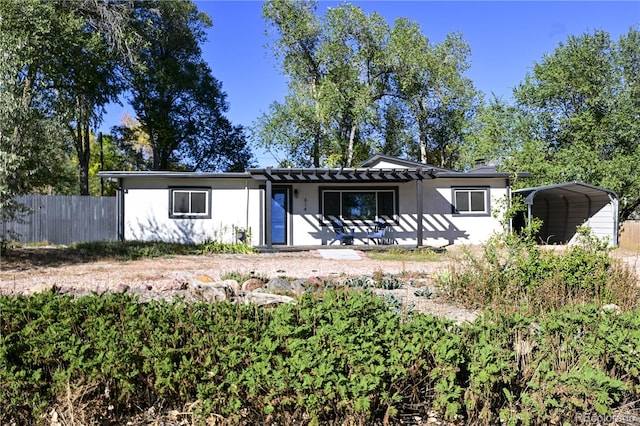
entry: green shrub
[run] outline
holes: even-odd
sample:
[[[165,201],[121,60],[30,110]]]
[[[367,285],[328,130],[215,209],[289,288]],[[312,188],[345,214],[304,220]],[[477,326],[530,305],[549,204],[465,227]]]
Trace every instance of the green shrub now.
[[[510,235],[493,237],[484,247],[480,256],[466,251],[460,259],[451,263],[449,269],[437,278],[438,285],[450,298],[472,308],[486,308],[496,311],[543,313],[566,305],[605,304],[615,304],[625,311],[637,305],[640,298],[638,277],[621,262],[611,257],[609,250],[599,243],[585,237],[586,245],[576,245],[557,250],[541,248],[530,240]]]
[[[239,253],[246,254],[255,252],[253,248],[245,244],[235,244],[223,243],[211,240],[207,240],[199,244],[188,244],[157,242],[132,241],[118,242],[97,242],[75,243],[67,248],[62,248],[59,250],[66,250],[72,253],[79,253],[92,258],[116,258],[122,260],[133,260],[143,258],[153,258],[177,255],[198,255],[222,253]]]
[[[265,310],[252,305],[212,304],[157,301],[143,302],[125,293],[76,298],[49,292],[30,296],[0,296],[0,424],[48,424],[46,413],[54,409],[69,423],[73,417],[88,425],[103,421],[125,424],[128,415],[156,406],[183,411],[190,406],[194,423],[254,424],[343,423],[357,424],[396,423],[406,414],[424,416],[434,408],[446,417],[472,425],[508,424],[519,425],[573,424],[579,415],[608,415],[640,398],[640,311],[618,312],[595,305],[569,306],[534,317],[517,313],[486,313],[473,322],[460,324],[417,313],[395,314],[383,300],[368,291],[331,291],[304,295],[296,303]]]

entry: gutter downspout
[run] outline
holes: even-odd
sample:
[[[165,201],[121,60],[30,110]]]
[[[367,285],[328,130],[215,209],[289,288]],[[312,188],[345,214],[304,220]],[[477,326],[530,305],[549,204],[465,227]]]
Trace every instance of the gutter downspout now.
[[[249,230],[249,210],[250,196],[248,186],[248,181],[249,180],[245,179],[246,204],[245,215],[245,244],[252,245],[252,241],[247,241],[247,236],[249,236],[250,235]]]
[[[417,207],[416,211],[417,215],[417,236],[416,234],[417,239],[416,243],[417,249],[423,245],[423,183],[422,178],[420,175],[416,181],[416,189]]]
[[[116,198],[117,206],[117,235],[118,241],[123,242],[124,240],[124,216],[125,212],[124,207],[124,199],[125,189],[123,188],[122,179],[118,177],[117,182],[117,200]]]
[[[612,197],[612,195],[608,194],[609,198],[613,204],[614,211],[613,220],[613,232],[614,230],[613,237],[613,247],[617,247],[619,243],[618,239],[619,229],[619,201],[616,197]]]

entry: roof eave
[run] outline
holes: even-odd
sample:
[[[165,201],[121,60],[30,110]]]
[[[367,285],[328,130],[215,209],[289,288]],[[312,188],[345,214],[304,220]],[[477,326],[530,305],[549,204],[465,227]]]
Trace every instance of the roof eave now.
[[[189,172],[167,171],[99,171],[97,177],[114,179],[133,178],[215,178],[244,179],[252,177],[248,172]]]

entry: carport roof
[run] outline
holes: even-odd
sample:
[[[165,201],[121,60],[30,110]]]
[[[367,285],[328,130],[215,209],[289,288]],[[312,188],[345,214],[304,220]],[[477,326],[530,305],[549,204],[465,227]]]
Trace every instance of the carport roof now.
[[[585,196],[591,198],[606,196],[610,196],[617,199],[617,195],[614,191],[581,182],[567,182],[569,183],[564,183],[528,188],[513,191],[513,194],[519,194],[525,197],[524,202],[529,205],[532,205],[536,196],[540,193],[567,197],[572,198],[579,196]]]

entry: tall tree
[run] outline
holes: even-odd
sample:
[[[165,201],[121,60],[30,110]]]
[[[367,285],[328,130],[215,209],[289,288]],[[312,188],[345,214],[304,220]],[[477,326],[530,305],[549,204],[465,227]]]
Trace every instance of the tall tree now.
[[[33,178],[33,171],[40,168],[30,168],[30,158],[38,158],[45,167],[50,163],[46,159],[55,159],[56,164],[70,164],[65,159],[74,154],[80,171],[79,187],[82,194],[88,194],[88,160],[90,153],[89,143],[91,130],[100,120],[105,104],[114,99],[120,89],[112,55],[118,49],[112,46],[124,46],[129,37],[124,29],[129,8],[125,2],[119,3],[88,0],[69,1],[3,0],[0,4],[0,36],[3,54],[1,95],[5,100],[13,97],[17,102],[2,120],[3,145],[10,146],[11,157],[17,160],[12,164],[15,170],[11,192],[38,191],[38,180]],[[49,180],[54,188],[67,179],[57,180],[55,170],[61,167],[46,167],[51,171]],[[29,183],[19,182],[21,174],[29,177]],[[69,186],[65,182],[57,192]]]
[[[399,157],[404,156],[408,147],[412,146],[413,139],[409,123],[405,109],[398,98],[391,98],[379,108],[378,126],[381,130],[381,140],[375,148],[379,153],[392,156]]]
[[[224,115],[227,110],[226,95],[221,89],[221,85],[212,75],[211,70],[202,58],[200,44],[205,41],[205,29],[211,25],[210,18],[188,0],[173,1],[149,0],[135,3],[136,8],[134,28],[142,37],[144,46],[136,52],[136,61],[130,64],[128,74],[131,87],[131,102],[142,130],[148,135],[153,153],[151,169],[156,170],[165,170],[183,167],[201,170],[222,170],[226,164],[237,168],[250,165],[251,157],[246,145],[242,128],[232,126]]]
[[[315,2],[293,2],[285,0],[275,0],[264,3],[264,17],[277,35],[274,48],[276,55],[282,59],[282,70],[289,80],[289,92],[283,104],[274,102],[269,113],[262,116],[256,126],[259,141],[268,148],[274,146],[285,149],[296,162],[317,167],[324,165],[349,167],[369,156],[371,141],[368,135],[376,116],[376,103],[384,97],[388,70],[383,55],[389,29],[385,21],[376,13],[367,16],[360,8],[347,4],[328,10],[322,20],[315,15],[316,6]]]
[[[479,99],[471,81],[462,74],[469,68],[469,47],[459,34],[449,34],[441,44],[433,45],[421,32],[417,24],[405,19],[397,19],[391,37],[391,52],[394,69],[393,75],[394,93],[402,100],[412,119],[418,146],[410,150],[419,161],[445,167],[451,167],[455,163]]]
[[[65,27],[65,20],[56,11],[52,4],[33,0],[14,1],[2,0],[0,4],[0,80],[0,207],[3,217],[12,217],[22,209],[13,200],[14,195],[32,192],[57,192],[67,193],[78,187],[72,181],[72,167],[68,151],[60,134],[64,132],[64,124],[59,114],[55,112],[56,94],[53,88],[56,81],[52,77],[58,74],[56,65],[50,58],[62,50],[61,43],[67,42],[56,37]]]
[[[640,40],[637,30],[632,28],[616,42],[612,41],[608,33],[602,31],[569,37],[566,43],[562,43],[550,54],[534,65],[533,70],[514,92],[519,109],[533,118],[532,134],[538,135],[544,143],[545,158],[539,157],[538,162],[548,162],[538,179],[545,183],[576,180],[606,187],[617,192],[621,199],[621,217],[626,218],[640,207],[640,123],[640,104],[638,100],[638,64],[640,57]]]
[[[90,25],[95,10],[85,8],[83,3],[61,2],[56,12],[64,16],[66,23],[66,33],[58,35],[72,41],[57,58],[60,68],[60,83],[58,87],[58,108],[65,118],[67,130],[72,139],[79,165],[80,195],[89,195],[89,171],[91,152],[91,142],[93,130],[99,125],[106,105],[110,102],[116,101],[123,87],[122,80],[118,72],[118,58],[108,43],[107,36],[96,28]]]
[[[254,128],[257,141],[268,148],[274,147],[286,150],[289,158],[302,165],[352,166],[367,157],[376,149],[393,148],[384,141],[396,144],[402,140],[403,146],[395,145],[392,151],[418,157],[422,160],[449,166],[458,156],[458,147],[466,135],[468,124],[476,103],[476,93],[470,81],[462,76],[468,65],[468,47],[458,35],[451,35],[440,45],[431,46],[416,24],[404,19],[397,20],[393,30],[377,12],[367,16],[359,7],[347,4],[328,9],[322,18],[315,16],[316,2],[272,0],[264,4],[263,13],[270,27],[275,33],[275,53],[282,61],[282,69],[289,81],[289,92],[283,103],[274,103],[269,112],[261,117]],[[415,129],[413,137],[419,149],[407,143],[407,133],[389,126],[406,124]]]
[[[326,152],[328,136],[327,126],[322,120],[319,96],[319,85],[325,73],[319,53],[322,31],[321,23],[315,14],[317,7],[316,2],[278,0],[264,2],[263,15],[271,30],[278,34],[273,48],[276,56],[282,60],[282,72],[289,77],[290,92],[282,103],[275,103],[270,106],[270,113],[260,116],[254,130],[254,134],[258,143],[269,149],[274,148],[283,149],[291,161],[298,165],[320,167]]]
[[[389,27],[382,17],[375,12],[368,16],[360,8],[347,4],[329,10],[325,16],[325,33],[320,48],[320,56],[327,72],[320,84],[320,102],[323,120],[328,126],[332,135],[332,155],[337,156],[336,161],[329,161],[329,165],[342,165],[351,168],[356,160],[361,161],[369,157],[372,142],[367,140],[368,130],[375,123],[377,104],[386,94],[387,82],[390,70],[385,57],[386,45],[388,41]]]

